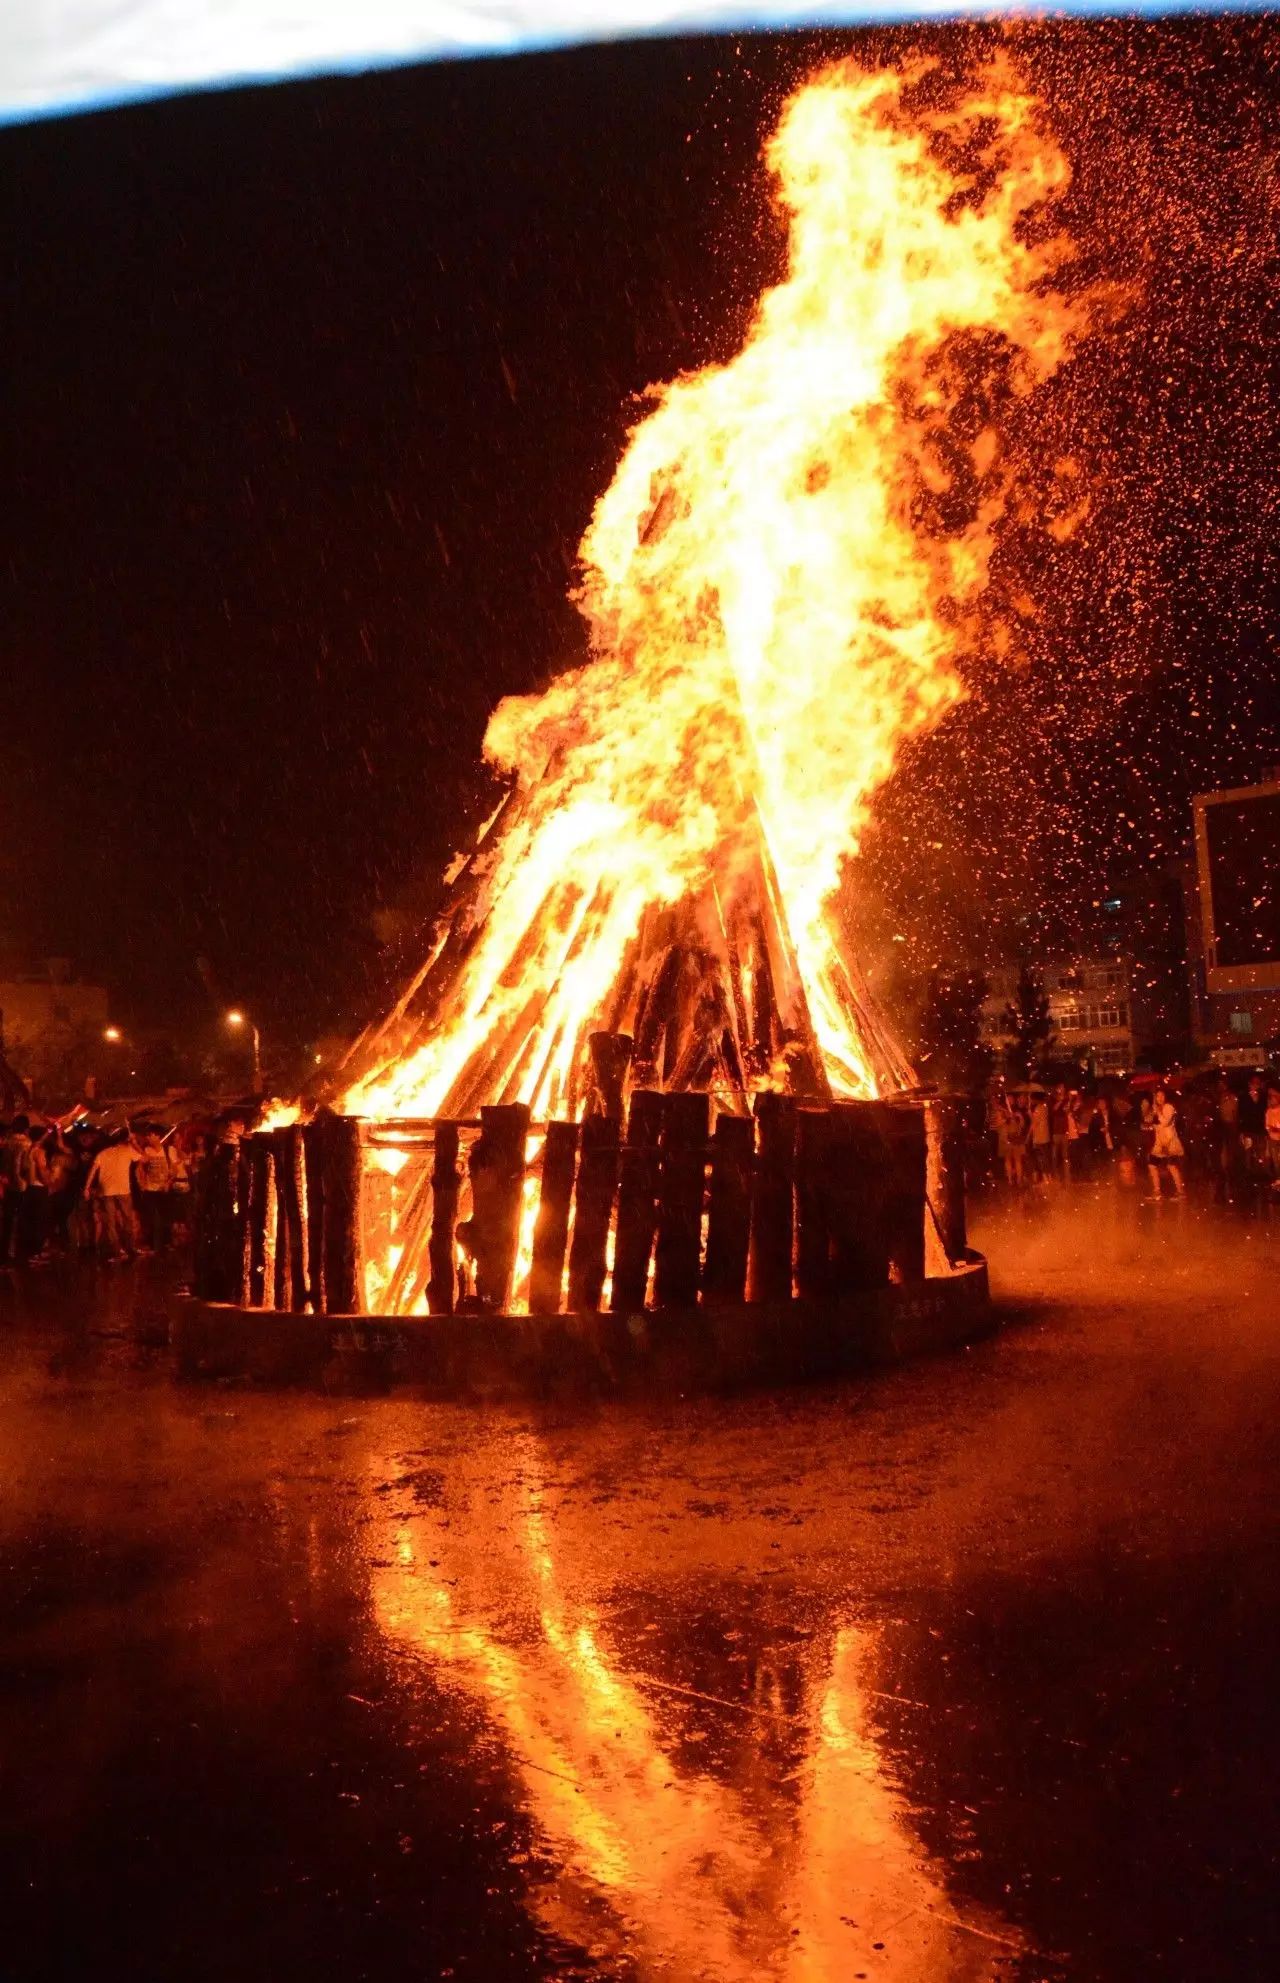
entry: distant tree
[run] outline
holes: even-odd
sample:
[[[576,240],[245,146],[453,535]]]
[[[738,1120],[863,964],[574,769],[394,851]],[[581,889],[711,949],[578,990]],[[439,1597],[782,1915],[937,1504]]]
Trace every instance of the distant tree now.
[[[1019,1080],[1028,1080],[1049,1054],[1056,1038],[1050,1011],[1050,1002],[1041,977],[1024,963],[1020,971],[1012,1002],[1007,1005],[1003,1016],[1004,1030],[1014,1036],[1005,1049],[1006,1070],[1010,1077]]]
[[[925,1080],[947,1090],[971,1093],[981,1088],[990,1072],[993,1051],[982,1040],[982,1007],[988,991],[987,981],[979,972],[933,973],[930,977],[919,1028],[919,1071]]]

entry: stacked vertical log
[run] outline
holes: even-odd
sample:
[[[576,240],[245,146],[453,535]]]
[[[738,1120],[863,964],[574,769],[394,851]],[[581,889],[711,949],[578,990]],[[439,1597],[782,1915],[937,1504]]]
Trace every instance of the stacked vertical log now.
[[[797,1112],[793,1098],[765,1091],[756,1097],[755,1109],[758,1144],[752,1194],[747,1298],[754,1303],[785,1301],[791,1299],[793,1276],[795,1165]]]
[[[241,1139],[239,1165],[239,1201],[242,1208],[243,1225],[242,1279],[239,1301],[243,1307],[261,1308],[267,1305],[267,1266],[268,1224],[271,1195],[271,1143],[268,1135],[256,1132]]]
[[[461,1179],[458,1168],[460,1136],[457,1123],[441,1120],[435,1124],[433,1163],[431,1178],[431,1222],[428,1243],[428,1270],[427,1299],[429,1313],[448,1315],[454,1313],[457,1281],[455,1238]]]
[[[709,1128],[709,1097],[703,1092],[668,1093],[663,1100],[657,1227],[654,1260],[654,1299],[658,1308],[688,1306],[697,1301],[700,1279],[703,1205]]]
[[[967,1255],[964,1112],[962,1103],[955,1098],[939,1097],[925,1103],[928,1161],[927,1191],[931,1216],[935,1222],[942,1247],[950,1264],[954,1266],[963,1262]]]
[[[646,1303],[651,1259],[657,1227],[657,1207],[664,1097],[656,1090],[640,1088],[633,1091],[630,1102],[627,1136],[621,1155],[614,1271],[610,1303],[613,1312],[626,1314],[641,1311]]]
[[[581,1124],[551,1122],[545,1134],[529,1275],[529,1312],[660,1309],[833,1300],[925,1276],[925,1199],[949,1261],[965,1258],[962,1124],[952,1103],[815,1102],[768,1092],[755,1097],[754,1117],[723,1110],[711,1126],[711,1098],[702,1091],[633,1090],[623,1131],[623,1093],[633,1051],[629,1037],[604,1033],[593,1039],[594,1109]],[[322,1111],[309,1123],[248,1135],[236,1150],[215,1155],[202,1194],[195,1283],[200,1296],[286,1311],[353,1315],[364,1308],[362,1122]],[[420,1187],[427,1306],[433,1315],[453,1314],[458,1304],[456,1240],[473,1255],[480,1305],[495,1313],[509,1309],[526,1197],[529,1109],[518,1103],[482,1108],[479,1139],[469,1146],[472,1218],[458,1227],[462,1123],[435,1121],[433,1168]]]
[[[272,1168],[274,1173],[276,1222],[275,1231],[273,1303],[276,1310],[301,1312],[308,1298],[303,1211],[303,1149],[301,1128],[297,1123],[271,1131]]]
[[[751,1118],[725,1114],[716,1121],[712,1145],[707,1215],[707,1239],[702,1281],[703,1301],[711,1306],[740,1304],[745,1300],[755,1165],[755,1126]]]
[[[498,1313],[508,1306],[518,1245],[530,1110],[523,1104],[484,1106],[481,1111],[482,1136],[472,1148],[469,1163],[473,1205],[467,1238],[476,1268],[476,1291],[482,1306]]]
[[[359,1119],[321,1111],[303,1128],[301,1178],[306,1197],[305,1232],[308,1301],[314,1313],[353,1314],[361,1311],[364,1297],[363,1228],[363,1129]]]
[[[531,1314],[555,1314],[560,1308],[580,1131],[575,1123],[553,1122],[548,1125],[543,1151],[542,1183],[534,1234],[530,1277],[529,1310]]]

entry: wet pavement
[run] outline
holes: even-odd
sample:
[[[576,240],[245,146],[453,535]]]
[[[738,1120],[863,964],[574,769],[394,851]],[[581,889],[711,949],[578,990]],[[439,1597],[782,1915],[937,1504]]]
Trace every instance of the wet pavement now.
[[[1280,1227],[1237,1226],[1180,1205],[1146,1207],[1084,1191],[982,1227],[1007,1328],[980,1348],[829,1390],[633,1407],[470,1408],[175,1385],[150,1327],[160,1292],[146,1268],[0,1285],[0,1979],[180,1979],[596,1978],[845,1983],[845,1979],[1270,1978],[1280,1963],[1277,1858],[1280,1403]]]

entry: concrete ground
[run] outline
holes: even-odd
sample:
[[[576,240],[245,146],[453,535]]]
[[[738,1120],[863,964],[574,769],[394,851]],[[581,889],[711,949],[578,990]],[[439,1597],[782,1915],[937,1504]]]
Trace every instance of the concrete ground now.
[[[0,1294],[0,1979],[273,1980],[578,1978],[926,1983],[985,1978],[1270,1979],[1280,1967],[1277,1855],[1280,1412],[1280,1231],[1079,1190],[980,1224],[1008,1327],[982,1347],[831,1390],[635,1407],[493,1410],[176,1385],[151,1328],[160,1293],[147,1268],[8,1281]]]

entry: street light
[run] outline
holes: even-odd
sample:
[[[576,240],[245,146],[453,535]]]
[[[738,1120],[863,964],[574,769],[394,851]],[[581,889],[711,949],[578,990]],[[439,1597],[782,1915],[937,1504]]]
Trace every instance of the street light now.
[[[114,1025],[109,1025],[104,1028],[102,1037],[105,1042],[118,1045],[122,1039],[121,1029]]]
[[[227,1026],[235,1030],[248,1029],[251,1037],[253,1068],[253,1091],[257,1096],[263,1093],[260,1050],[260,1036],[258,1027],[242,1010],[232,1009],[225,1014]]]

